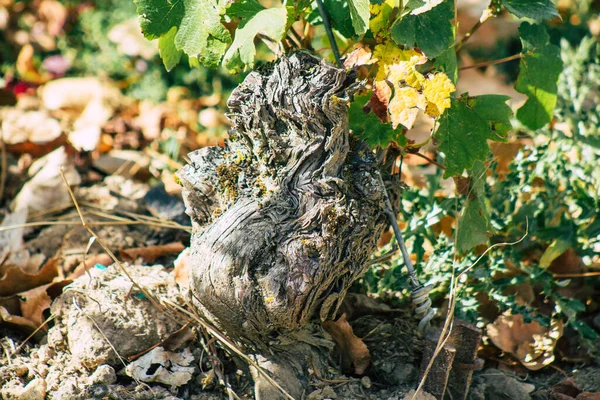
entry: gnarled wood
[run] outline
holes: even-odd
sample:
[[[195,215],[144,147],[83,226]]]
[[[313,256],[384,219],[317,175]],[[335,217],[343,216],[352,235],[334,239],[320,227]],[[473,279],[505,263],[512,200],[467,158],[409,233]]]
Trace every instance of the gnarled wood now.
[[[231,337],[260,353],[262,347],[279,334],[303,327],[312,320],[332,318],[350,286],[361,274],[387,221],[381,206],[383,193],[374,156],[364,144],[349,137],[347,110],[355,79],[352,74],[332,66],[306,53],[298,52],[259,72],[252,72],[232,94],[229,100],[233,128],[226,148],[205,148],[190,154],[191,164],[179,171],[186,207],[194,226],[191,250],[191,288],[200,309],[211,321]]]

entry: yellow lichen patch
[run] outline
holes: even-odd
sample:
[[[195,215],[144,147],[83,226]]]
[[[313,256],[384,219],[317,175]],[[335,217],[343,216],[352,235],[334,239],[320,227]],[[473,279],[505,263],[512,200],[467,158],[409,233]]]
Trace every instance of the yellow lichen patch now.
[[[434,118],[440,116],[445,110],[451,106],[450,94],[456,91],[455,86],[445,73],[437,73],[437,74],[429,76],[422,86],[424,87],[423,94],[427,102],[426,114]]]
[[[417,116],[419,109],[424,110],[426,109],[427,105],[425,98],[418,90],[412,87],[397,87],[394,96],[390,102],[388,108],[393,127],[395,128],[400,124],[408,129],[412,128]]]
[[[236,199],[238,195],[238,179],[240,171],[240,167],[234,164],[220,164],[216,169],[217,174],[219,178],[219,182],[221,186],[232,202]]]

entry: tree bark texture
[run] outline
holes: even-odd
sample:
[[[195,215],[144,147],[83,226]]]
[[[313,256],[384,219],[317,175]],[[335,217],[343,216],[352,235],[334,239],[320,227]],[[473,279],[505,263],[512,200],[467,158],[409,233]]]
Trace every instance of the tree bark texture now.
[[[348,102],[357,85],[354,74],[337,68],[303,52],[298,52],[249,75],[232,93],[228,103],[233,128],[226,148],[214,147],[204,148],[189,154],[191,163],[177,173],[182,185],[185,205],[194,227],[191,248],[191,290],[202,313],[231,338],[252,348],[259,349],[280,334],[302,328],[312,321],[332,318],[351,284],[364,272],[366,265],[387,222],[382,206],[384,188],[380,184],[376,159],[364,143],[349,136],[348,121]]]

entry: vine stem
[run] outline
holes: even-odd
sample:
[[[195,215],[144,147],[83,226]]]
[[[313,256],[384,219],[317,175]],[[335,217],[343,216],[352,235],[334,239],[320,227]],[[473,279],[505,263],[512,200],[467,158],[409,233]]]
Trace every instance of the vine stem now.
[[[522,54],[519,53],[511,56],[500,59],[489,61],[487,61],[479,63],[472,65],[460,67],[459,70],[465,70],[470,69],[490,66],[499,64],[515,60],[522,58]]]
[[[458,53],[464,45],[479,28],[490,18],[495,17],[495,13],[493,13],[491,9],[487,8],[482,15],[478,21],[465,35],[460,41],[456,43],[455,48],[455,52]]]
[[[316,0],[318,9],[323,21],[323,24],[330,42],[333,53],[336,60],[336,63],[339,68],[342,68],[343,66],[341,62],[341,57],[340,52],[335,39],[329,20],[328,16],[323,4],[322,0]]]

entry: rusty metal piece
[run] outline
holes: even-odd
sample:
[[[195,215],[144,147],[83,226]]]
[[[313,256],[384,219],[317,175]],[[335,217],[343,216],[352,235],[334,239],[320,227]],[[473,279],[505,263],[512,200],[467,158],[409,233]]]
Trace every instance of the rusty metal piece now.
[[[423,387],[423,390],[434,396],[437,400],[442,400],[447,387],[449,375],[455,357],[456,349],[446,343],[442,348],[435,360],[428,374]],[[434,354],[441,332],[439,329],[431,329],[425,336],[424,351],[421,366],[421,380],[428,365]]]
[[[466,400],[471,382],[473,371],[480,370],[483,366],[483,360],[477,358],[477,351],[482,335],[482,330],[463,320],[455,319],[453,324],[453,328],[447,343],[456,349],[456,354],[450,371],[449,382],[447,390],[452,400]]]

